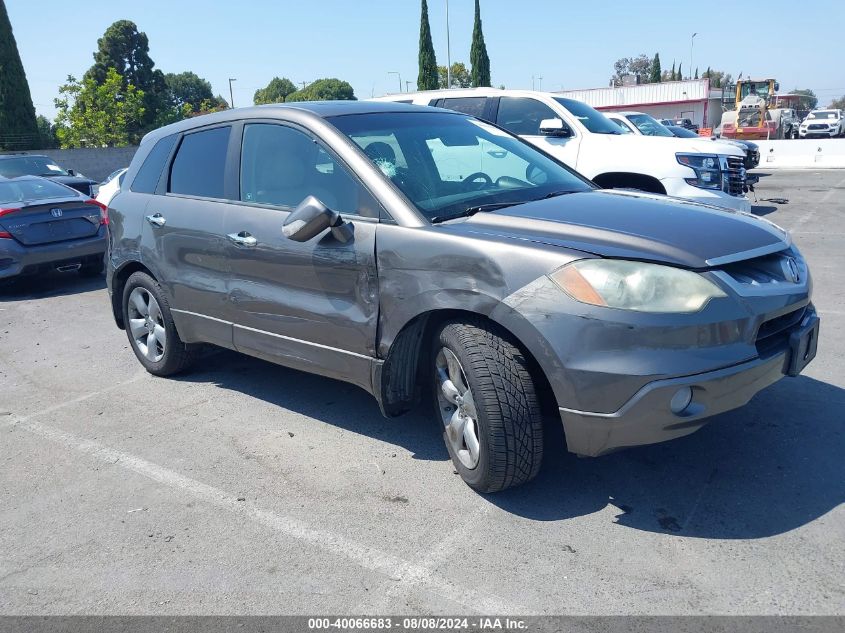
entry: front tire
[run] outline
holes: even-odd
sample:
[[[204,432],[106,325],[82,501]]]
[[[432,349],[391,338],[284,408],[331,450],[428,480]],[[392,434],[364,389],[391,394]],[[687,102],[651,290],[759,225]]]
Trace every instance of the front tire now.
[[[455,469],[469,486],[481,492],[496,492],[525,483],[537,475],[542,461],[543,441],[542,418],[536,391],[522,351],[490,324],[482,321],[446,323],[434,339],[432,353],[433,401],[443,426],[443,436]]]
[[[169,376],[185,370],[194,358],[191,349],[180,338],[172,318],[169,304],[159,284],[148,273],[136,272],[129,277],[124,288],[122,301],[123,311],[123,320],[129,341],[135,355],[148,372],[157,376]]]

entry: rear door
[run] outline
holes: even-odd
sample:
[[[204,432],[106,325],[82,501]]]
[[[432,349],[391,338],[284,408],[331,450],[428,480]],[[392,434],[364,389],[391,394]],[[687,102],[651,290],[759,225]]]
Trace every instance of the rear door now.
[[[231,198],[236,187],[227,171],[227,162],[233,127],[228,124],[205,128],[187,133],[178,139],[174,155],[158,186],[159,195],[150,196],[142,224],[142,257],[150,259],[169,297],[174,320],[184,341],[204,341],[232,347],[231,324],[226,322],[228,265],[225,256],[223,230],[227,197]]]
[[[370,390],[370,364],[374,356],[378,310],[378,282],[375,258],[375,239],[381,210],[374,198],[330,150],[303,128],[271,121],[246,123],[243,127],[238,203],[230,205],[225,219],[226,255],[232,270],[229,291],[234,327],[234,343],[238,350],[296,367],[353,382]],[[303,244],[283,237],[282,225],[292,210],[310,194],[354,224],[354,238],[344,244],[328,231]]]

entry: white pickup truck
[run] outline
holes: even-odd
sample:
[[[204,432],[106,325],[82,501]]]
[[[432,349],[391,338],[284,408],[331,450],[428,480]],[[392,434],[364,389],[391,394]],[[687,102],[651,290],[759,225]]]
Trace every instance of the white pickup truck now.
[[[545,151],[604,188],[631,188],[668,195],[741,211],[750,211],[742,150],[726,145],[717,145],[708,140],[669,138],[622,134],[618,126],[601,113],[584,103],[545,92],[486,88],[474,88],[396,94],[375,99],[448,108],[494,123]]]

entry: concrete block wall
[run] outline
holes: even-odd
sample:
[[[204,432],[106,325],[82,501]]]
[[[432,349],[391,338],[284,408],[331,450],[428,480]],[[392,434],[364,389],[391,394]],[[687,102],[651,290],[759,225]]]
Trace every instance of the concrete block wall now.
[[[759,145],[761,156],[759,169],[796,168],[845,168],[845,139],[798,139],[794,140],[753,141]]]
[[[29,153],[49,156],[65,169],[73,169],[76,173],[80,173],[96,181],[101,181],[112,172],[123,167],[128,167],[137,149],[137,145],[118,148],[90,148],[68,149],[33,150]]]

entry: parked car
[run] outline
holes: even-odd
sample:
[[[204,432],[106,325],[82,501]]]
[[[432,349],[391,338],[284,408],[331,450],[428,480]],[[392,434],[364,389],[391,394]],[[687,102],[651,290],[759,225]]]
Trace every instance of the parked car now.
[[[119,191],[125,177],[127,168],[123,168],[113,172],[98,186],[98,190],[95,197],[100,202],[107,207],[115,194]]]
[[[83,275],[97,275],[102,273],[106,243],[106,227],[108,220],[105,208],[98,202],[69,187],[49,179],[32,176],[22,176],[10,179],[0,178],[0,281],[7,281],[20,276],[55,270],[63,272],[77,271]]]
[[[760,158],[759,146],[755,143],[749,140],[720,138],[713,136],[711,140],[736,146],[745,151],[745,157],[744,166],[748,171],[759,166]],[[679,138],[702,138],[697,134],[688,129],[676,126],[669,126],[666,128]]]
[[[737,148],[726,146],[716,152],[707,151],[701,142],[680,141],[676,139],[623,134],[606,116],[582,102],[543,92],[479,88],[422,92],[381,97],[381,101],[413,100],[415,104],[443,107],[465,113],[496,124],[562,161],[604,188],[631,188],[693,200],[727,208],[750,211],[750,203],[745,194],[746,185],[743,167],[744,153]]]
[[[800,124],[799,133],[800,138],[831,138],[841,136],[845,136],[845,122],[843,122],[843,115],[841,110],[833,109],[826,109],[824,110],[815,110],[810,112],[805,120]]]
[[[687,118],[678,118],[673,120],[672,121],[673,125],[687,129],[691,130],[697,133],[699,132],[699,126],[693,123],[691,119]]]
[[[786,375],[797,375],[815,355],[819,320],[811,303],[808,265],[785,231],[757,217],[650,194],[601,190],[556,159],[494,125],[456,112],[401,104],[346,101],[288,104],[229,110],[174,123],[144,137],[121,190],[112,201],[107,277],[114,317],[140,363],[153,375],[169,376],[189,367],[197,343],[212,343],[291,367],[354,383],[373,395],[385,416],[399,415],[423,398],[440,424],[455,469],[470,486],[482,491],[501,490],[530,480],[539,471],[543,449],[543,406],[560,414],[569,451],[587,456],[687,435],[703,425],[707,417],[745,404],[755,393]]]
[[[61,167],[52,159],[43,155],[21,154],[0,155],[0,176],[7,178],[14,178],[26,175],[39,176],[59,182],[92,197],[96,192],[96,182],[80,174],[76,174],[73,170],[67,170]]]
[[[799,137],[800,120],[794,108],[783,108],[776,110],[779,112],[780,124],[782,131],[782,135],[783,139],[794,139]]]

